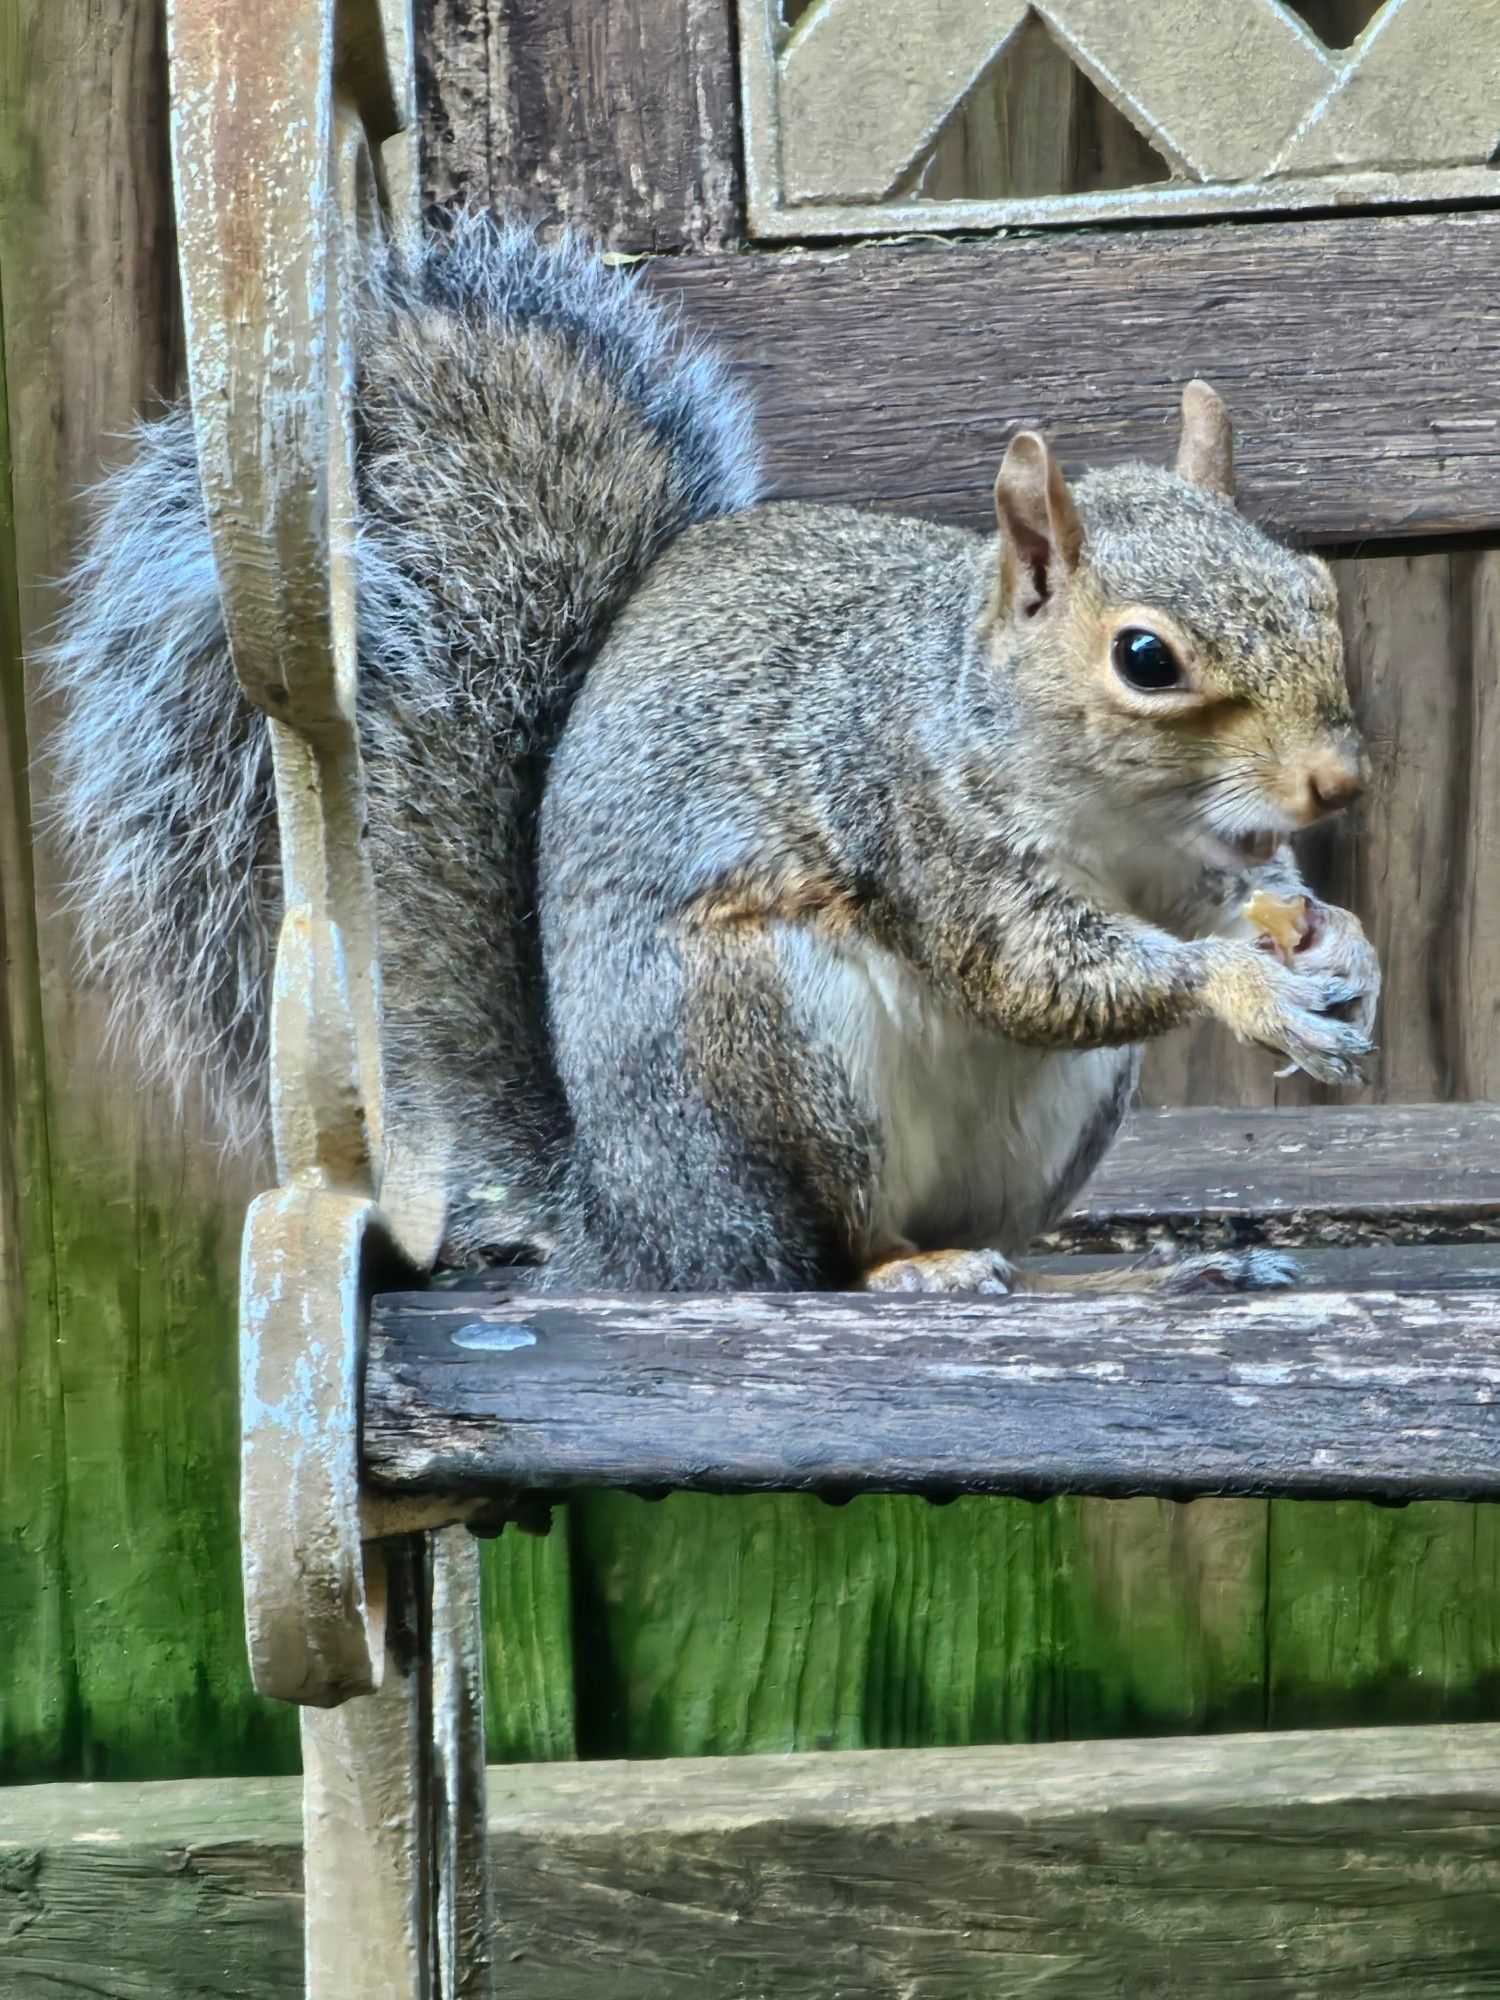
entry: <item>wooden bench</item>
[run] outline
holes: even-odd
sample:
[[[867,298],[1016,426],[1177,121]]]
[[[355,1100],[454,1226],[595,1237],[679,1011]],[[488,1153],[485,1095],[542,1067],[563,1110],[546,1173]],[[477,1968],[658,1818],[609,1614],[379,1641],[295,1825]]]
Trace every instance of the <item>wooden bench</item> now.
[[[649,1490],[988,1493],[1040,1498],[1059,1493],[1481,1499],[1500,1492],[1500,1111],[1486,1108],[1157,1113],[1138,1117],[1057,1239],[1097,1246],[1165,1242],[1302,1245],[1308,1290],[1162,1301],[1147,1295],[913,1298],[849,1295],[530,1299],[499,1280],[375,1299],[365,1385],[363,1473],[392,1493],[547,1494],[594,1486]],[[1104,1273],[1118,1258],[1094,1257],[1083,1267]]]
[[[361,244],[412,203],[410,18],[400,0],[172,0],[174,176],[195,428],[231,649],[242,685],[271,717],[286,895],[275,986],[273,1117],[280,1187],[254,1202],[246,1225],[242,1302],[242,1520],[246,1617],[256,1687],[302,1708],[306,1991],[316,2000],[687,1991],[706,2000],[746,1992],[744,1896],[677,1930],[687,1984],[598,1982],[532,1964],[516,1938],[525,1871],[551,1839],[574,1877],[555,1921],[606,1939],[623,1878],[589,1849],[589,1815],[632,1778],[522,1778],[552,1795],[492,1856],[485,1800],[477,1574],[467,1520],[492,1528],[578,1486],[1010,1493],[1485,1495],[1496,1492],[1499,1185],[1493,1112],[1359,1111],[1141,1119],[1051,1247],[1056,1254],[1135,1255],[1157,1242],[1309,1244],[1309,1284],[1288,1294],[1187,1300],[535,1299],[493,1288],[415,1288],[443,1207],[439,1166],[389,1149],[383,1121],[374,893],[360,832],[348,333]],[[1008,1970],[1038,1992],[1149,1990],[1140,1962],[1165,1907],[1143,1890],[1119,1955],[1101,1886],[1127,1855],[1224,1845],[1225,1876],[1281,1910],[1303,1875],[1271,1892],[1257,1821],[1342,1862],[1327,1907],[1233,1944],[1297,1992],[1379,1966],[1391,1993],[1433,1992],[1422,1963],[1493,1984],[1500,1955],[1493,1889],[1494,1734],[1389,1730],[1363,1740],[1321,1734],[1231,1746],[1196,1753],[1141,1745],[985,1752],[968,1761],[857,1757],[760,1771],[654,1775],[662,1819],[639,1818],[615,1857],[640,1901],[639,1958],[676,1923],[694,1842],[679,1869],[662,1859],[677,1809],[748,1830],[719,1850],[757,1881],[832,1869],[791,1962],[823,1983],[849,1942],[837,1913],[932,1937],[929,1915],[869,1887],[872,1856],[943,1831],[938,1871],[983,1822],[947,1972],[905,1959],[880,1991],[969,1995],[976,1930],[1028,1936]],[[1448,441],[1430,425],[1430,382],[1396,369],[1382,377],[1382,425],[1399,427],[1426,499],[1368,477],[1369,435],[1340,433],[1341,513],[1318,512],[1300,435],[1277,435],[1276,516],[1294,531],[1325,535],[1335,519],[1367,540],[1500,525],[1492,461],[1468,455],[1457,509]],[[746,329],[788,283],[812,310],[872,268],[833,258],[729,261],[695,282]],[[1418,1828],[1453,1829],[1440,1892],[1457,1911],[1440,1948],[1390,1918]],[[1052,363],[1078,305],[1032,248],[1028,350]],[[1093,1954],[1086,1977],[1035,1912],[1040,1858],[1070,1846],[1056,1906]],[[1415,219],[1360,226],[1398,283],[1396,243],[1430,251],[1443,232]],[[1199,1900],[1202,1980],[1233,1990],[1214,1900]],[[1496,366],[1488,320],[1459,324],[1473,381]],[[1139,449],[1151,418],[1127,398],[1112,414],[1114,447]],[[1495,225],[1462,219],[1443,238],[1482,262]],[[1352,1818],[1330,1813],[1338,1772],[1363,1758]],[[1374,1826],[1398,1827],[1384,1865],[1354,1864]],[[1039,1817],[981,1799],[1019,1794],[1038,1777]],[[1325,225],[1309,224],[1287,249],[1294,272]],[[1257,1768],[1285,1774],[1275,1798],[1248,1783]],[[896,252],[908,281],[922,283],[922,252]]]
[[[1065,1492],[1360,1494],[1389,1501],[1500,1492],[1500,1109],[1417,1108],[1140,1114],[1056,1236],[1066,1268],[1113,1267],[1148,1243],[1296,1245],[1308,1283],[1292,1293],[1207,1297],[529,1299],[492,1274],[372,1297],[359,1480],[376,1504],[525,1520],[574,1487],[810,1489],[840,1501],[858,1490]],[[469,1933],[460,1992],[491,1976],[512,2000],[823,2000],[833,1975],[882,1998],[910,1989],[958,2000],[1018,1983],[1064,2000],[1155,1990],[1168,1962],[1179,1987],[1433,1999],[1490,1989],[1500,1957],[1500,1725],[1476,1725],[496,1769],[462,1801],[469,1858],[446,1853],[486,1934]],[[296,1780],[41,1787],[16,1795],[0,1841],[0,1927],[19,1996],[48,1993],[54,1967],[110,1993],[186,1990],[290,2000],[304,1980],[303,1836]],[[475,1689],[441,1648],[416,1664],[419,1726],[443,1756],[478,1725]],[[406,1766],[352,1766],[332,1812],[326,1795],[309,1836],[389,1868],[392,1854],[349,1810],[367,1786],[389,1811]],[[426,1759],[429,1868],[451,1834],[442,1775]],[[463,1560],[438,1536],[437,1601],[452,1623]],[[348,1991],[365,1926],[344,1907],[339,1977]],[[394,1573],[410,1589],[411,1548]]]

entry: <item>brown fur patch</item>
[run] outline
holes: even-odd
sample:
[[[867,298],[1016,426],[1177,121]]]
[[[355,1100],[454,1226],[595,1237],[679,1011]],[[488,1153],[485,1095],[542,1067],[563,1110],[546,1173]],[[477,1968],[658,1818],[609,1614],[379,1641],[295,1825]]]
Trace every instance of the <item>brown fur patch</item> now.
[[[739,871],[690,902],[683,915],[689,929],[725,930],[778,922],[811,924],[822,930],[846,934],[858,926],[866,908],[853,891],[822,871],[791,864],[771,876]]]

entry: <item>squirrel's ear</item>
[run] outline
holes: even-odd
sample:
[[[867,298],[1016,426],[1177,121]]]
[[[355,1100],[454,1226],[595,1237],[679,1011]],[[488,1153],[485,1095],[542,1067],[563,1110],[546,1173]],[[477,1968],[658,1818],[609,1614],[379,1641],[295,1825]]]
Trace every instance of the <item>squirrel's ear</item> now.
[[[1219,395],[1207,382],[1195,378],[1187,383],[1182,394],[1182,420],[1175,470],[1183,477],[1231,499],[1235,485],[1233,431],[1229,410]]]
[[[1002,602],[1012,616],[1029,617],[1043,609],[1077,567],[1083,548],[1083,531],[1071,493],[1045,439],[1037,432],[1021,431],[1010,441],[995,483],[995,503],[1000,534]]]

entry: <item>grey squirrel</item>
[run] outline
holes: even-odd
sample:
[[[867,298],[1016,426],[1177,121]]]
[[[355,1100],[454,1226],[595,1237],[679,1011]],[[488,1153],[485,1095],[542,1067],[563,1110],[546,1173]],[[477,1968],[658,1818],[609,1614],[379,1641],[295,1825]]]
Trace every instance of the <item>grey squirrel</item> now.
[[[1189,386],[1176,471],[1135,464],[1068,482],[1039,434],[1014,436],[998,472],[994,537],[836,506],[758,505],[750,410],[717,361],[684,339],[642,290],[582,248],[469,215],[390,252],[368,284],[359,337],[359,701],[380,922],[388,1124],[443,1164],[447,1262],[531,1257],[543,1286],[1005,1288],[1027,1281],[1011,1260],[1062,1211],[1112,1139],[1134,1092],[1140,1042],[1205,1013],[1331,1083],[1351,1079],[1368,1046],[1379,971],[1355,918],[1315,900],[1289,964],[1256,947],[1237,916],[1253,886],[1305,896],[1286,838],[1355,795],[1363,778],[1329,570],[1263,536],[1232,507],[1229,420],[1211,390]],[[67,704],[52,781],[84,948],[156,1069],[207,1086],[225,1128],[242,1140],[264,1119],[266,987],[280,891],[265,727],[236,689],[224,639],[187,414],[144,426],[133,461],[102,485],[51,663]],[[1276,1282],[1274,1257],[1196,1259],[1139,1283]]]

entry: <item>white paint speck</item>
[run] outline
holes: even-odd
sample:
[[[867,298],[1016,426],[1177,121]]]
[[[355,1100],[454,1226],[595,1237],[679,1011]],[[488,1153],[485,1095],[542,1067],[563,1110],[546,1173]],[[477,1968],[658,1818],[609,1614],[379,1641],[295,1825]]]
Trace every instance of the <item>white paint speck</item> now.
[[[489,1325],[483,1322],[472,1322],[459,1329],[453,1336],[454,1345],[464,1349],[493,1352],[513,1351],[536,1345],[536,1333],[518,1325],[510,1324]]]

